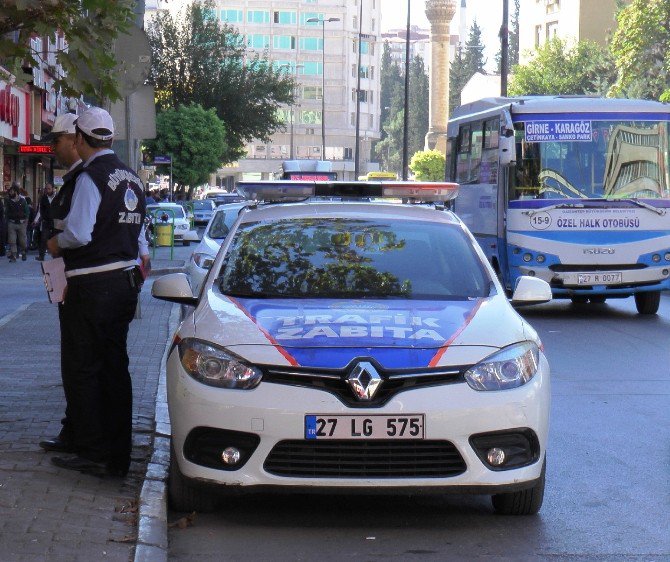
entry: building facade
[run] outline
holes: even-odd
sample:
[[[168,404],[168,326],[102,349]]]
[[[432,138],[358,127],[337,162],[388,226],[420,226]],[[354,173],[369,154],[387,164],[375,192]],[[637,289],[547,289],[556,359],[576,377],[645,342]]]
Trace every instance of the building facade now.
[[[217,183],[221,184],[225,177],[240,178],[251,173],[264,178],[280,170],[282,160],[297,159],[331,160],[340,178],[350,179],[354,177],[356,142],[357,100],[359,100],[359,174],[378,169],[378,165],[371,161],[371,146],[380,137],[380,68],[382,49],[380,22],[382,0],[216,0],[216,18],[237,28],[245,38],[248,48],[261,54],[267,52],[275,67],[295,76],[297,85],[295,105],[279,109],[286,129],[273,135],[270,142],[253,141],[248,144],[246,158],[219,170]],[[322,123],[325,124],[325,153],[322,153]],[[361,56],[359,65],[359,32],[361,39]],[[358,74],[360,67],[360,92],[358,92]]]
[[[527,63],[536,49],[550,39],[556,37],[571,43],[583,40],[589,40],[605,45],[615,26],[615,16],[617,0],[522,0],[520,7],[519,20],[520,35],[519,40],[520,64]],[[624,0],[623,4],[629,4],[629,0]]]

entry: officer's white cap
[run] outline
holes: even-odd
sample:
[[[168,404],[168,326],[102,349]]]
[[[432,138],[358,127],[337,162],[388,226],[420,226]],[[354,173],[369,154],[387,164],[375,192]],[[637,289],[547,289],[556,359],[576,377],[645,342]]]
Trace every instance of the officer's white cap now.
[[[69,113],[65,113],[56,117],[55,121],[49,136],[52,137],[63,134],[75,134],[75,122],[77,118],[76,114]]]
[[[113,121],[109,113],[103,109],[98,107],[90,107],[79,116],[76,120],[76,126],[83,132],[93,138],[101,140],[111,140],[114,136],[114,126]]]

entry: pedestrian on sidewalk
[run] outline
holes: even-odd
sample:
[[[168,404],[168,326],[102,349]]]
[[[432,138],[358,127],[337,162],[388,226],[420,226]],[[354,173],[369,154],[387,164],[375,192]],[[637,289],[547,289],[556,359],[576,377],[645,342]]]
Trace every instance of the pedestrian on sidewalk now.
[[[51,214],[52,224],[52,233],[48,236],[44,234],[45,246],[49,238],[63,231],[65,219],[69,213],[77,176],[83,165],[75,146],[75,122],[78,116],[69,112],[57,117],[48,138],[51,143],[52,149],[58,162],[68,170],[63,176],[63,184],[51,202],[49,210]],[[61,421],[62,427],[57,437],[44,440],[39,443],[40,447],[47,451],[75,453],[76,449],[74,442],[74,431],[72,427],[72,414],[69,404],[71,400],[70,381],[67,376],[66,366],[63,360],[67,353],[67,347],[63,342],[63,303],[58,303],[58,312],[61,331],[61,374],[66,403],[65,414]]]
[[[29,214],[29,209],[27,201],[20,195],[18,182],[13,182],[9,189],[7,201],[8,239],[10,250],[9,258],[10,262],[15,262],[20,253],[21,257],[24,262],[27,258],[27,236],[26,231]]]
[[[141,276],[136,260],[139,254],[145,267],[150,268],[148,247],[144,241],[143,225],[146,211],[142,183],[139,177],[119,159],[111,149],[114,133],[114,124],[108,111],[92,106],[75,120],[75,146],[85,165],[77,176],[69,214],[65,217],[64,231],[48,241],[50,255],[63,257],[68,284],[61,323],[64,376],[69,382],[68,418],[71,412],[76,456],[51,458],[53,464],[62,468],[96,474],[127,475],[132,444],[132,390],[127,349],[128,328],[136,309]]]
[[[53,219],[51,210],[51,206],[56,194],[52,183],[46,183],[43,194],[40,199],[36,216],[33,222],[35,232],[39,232],[38,256],[35,258],[39,261],[43,261],[45,257],[47,240],[52,237],[53,225]]]

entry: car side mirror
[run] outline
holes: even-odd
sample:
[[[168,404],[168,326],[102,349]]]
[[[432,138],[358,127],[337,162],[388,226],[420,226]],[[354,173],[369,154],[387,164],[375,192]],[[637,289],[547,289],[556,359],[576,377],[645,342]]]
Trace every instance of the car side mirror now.
[[[500,162],[502,166],[508,165],[516,160],[516,150],[514,130],[510,129],[503,129],[499,138]]]
[[[172,273],[160,277],[155,280],[152,286],[152,297],[171,302],[193,306],[197,305],[198,300],[193,294],[187,275],[183,273]]]
[[[512,306],[522,306],[536,304],[540,304],[548,302],[552,299],[552,294],[550,285],[545,281],[536,277],[526,276],[522,276],[518,278],[511,301]]]

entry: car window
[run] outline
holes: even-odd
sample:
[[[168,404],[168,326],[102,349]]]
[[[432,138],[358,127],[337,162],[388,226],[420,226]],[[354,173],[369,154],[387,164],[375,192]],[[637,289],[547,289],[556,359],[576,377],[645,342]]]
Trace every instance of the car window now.
[[[168,215],[171,220],[172,216],[169,212],[170,211],[174,212],[175,219],[185,218],[185,214],[184,210],[181,206],[175,205],[174,207],[172,206],[169,207],[165,206],[147,206],[147,212],[155,215],[156,211],[168,210]]]
[[[196,200],[192,202],[194,211],[195,210],[211,210],[214,206],[212,201],[208,199],[206,200]]]
[[[224,209],[219,209],[215,214],[209,226],[209,229],[207,233],[210,238],[222,240],[225,239],[236,220],[242,207],[236,207]]]
[[[236,233],[218,276],[220,292],[234,296],[297,298],[379,298],[458,299],[488,296],[491,281],[469,239],[459,226],[415,221],[368,220],[336,218],[311,218],[242,224]]]

